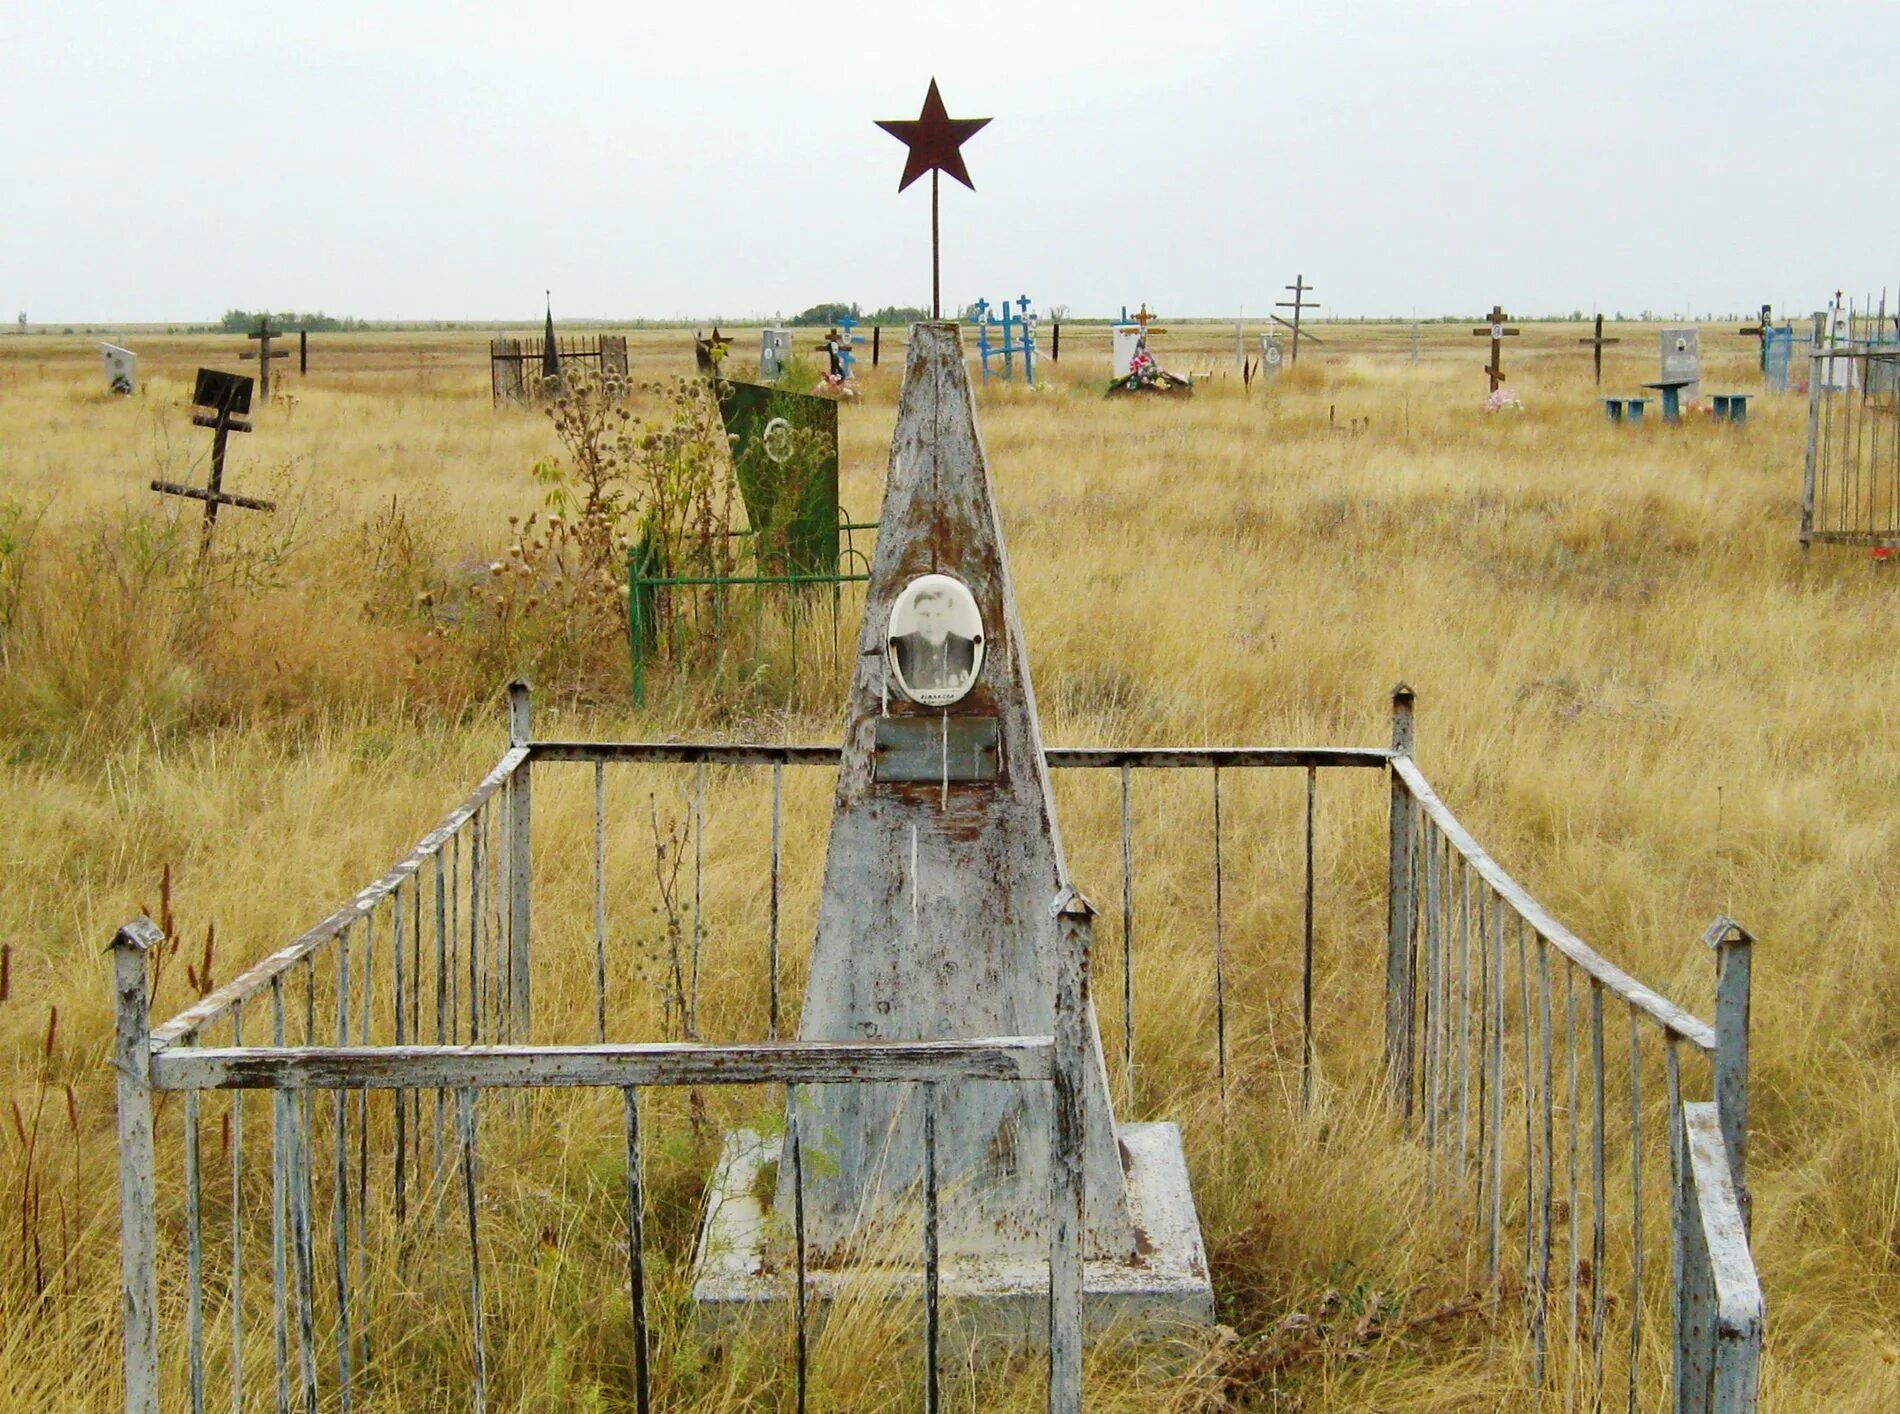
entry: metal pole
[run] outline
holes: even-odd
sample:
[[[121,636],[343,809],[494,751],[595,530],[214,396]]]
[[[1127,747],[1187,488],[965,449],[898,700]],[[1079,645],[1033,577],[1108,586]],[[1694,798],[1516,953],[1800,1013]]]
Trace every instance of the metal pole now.
[[[1084,1075],[1086,1066],[1089,1003],[1089,959],[1094,909],[1073,887],[1065,887],[1053,904],[1059,925],[1055,1006],[1052,1117],[1048,1408],[1051,1414],[1080,1414],[1082,1399],[1083,1248],[1086,1220]]]
[[[1396,770],[1390,771],[1390,791],[1387,968],[1386,973],[1386,1063],[1388,1084],[1394,1098],[1403,1098],[1410,1090],[1412,1058],[1410,1052],[1412,987],[1410,942],[1414,909],[1412,894],[1412,816],[1409,806],[1409,792]],[[1392,692],[1392,742],[1394,750],[1409,757],[1413,751],[1415,693],[1402,681]]]
[[[523,760],[510,777],[508,822],[510,863],[509,933],[511,1039],[526,1039],[531,1033],[531,998],[532,792],[531,763]],[[508,686],[510,746],[525,746],[532,740],[530,684],[518,679]]]
[[[155,1414],[159,1411],[154,1137],[151,1092],[150,1018],[146,953],[163,941],[163,935],[151,919],[141,916],[121,928],[111,944],[117,1019],[113,1064],[116,1073],[120,1190],[122,1302],[125,1405],[128,1414]]]
[[[1745,1226],[1752,1222],[1752,1202],[1746,1180],[1749,1096],[1749,1042],[1752,936],[1727,917],[1720,917],[1703,939],[1716,951],[1715,1025],[1717,1041],[1714,1063],[1715,1096],[1724,1146],[1727,1150],[1732,1180]]]

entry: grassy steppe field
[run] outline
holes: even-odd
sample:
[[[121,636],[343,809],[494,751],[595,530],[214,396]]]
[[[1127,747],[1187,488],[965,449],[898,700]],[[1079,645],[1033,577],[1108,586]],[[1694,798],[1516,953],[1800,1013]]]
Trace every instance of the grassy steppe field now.
[[[1760,397],[1746,426],[1610,427],[1597,406],[1582,325],[1528,325],[1504,355],[1522,412],[1484,413],[1483,344],[1463,326],[1428,326],[1417,364],[1399,326],[1323,326],[1295,369],[1246,395],[1232,370],[1232,327],[1178,326],[1155,341],[1165,367],[1227,370],[1186,402],[1102,401],[1107,331],[1069,327],[1046,390],[987,384],[977,396],[1047,740],[1060,744],[1384,744],[1393,683],[1418,690],[1418,760],[1488,850],[1598,951],[1704,1017],[1711,1012],[1706,923],[1726,911],[1755,932],[1753,1233],[1770,1315],[1763,1407],[1787,1411],[1900,1407],[1900,732],[1900,578],[1862,553],[1797,547],[1805,398]],[[111,1409],[118,1396],[117,1226],[106,942],[168,880],[182,953],[159,987],[161,1018],[193,995],[183,965],[209,951],[220,983],[290,939],[392,863],[495,761],[504,741],[500,686],[516,671],[532,676],[543,735],[835,740],[843,678],[809,667],[789,690],[748,693],[669,683],[634,711],[622,645],[491,632],[451,610],[542,502],[529,467],[558,444],[539,412],[490,406],[484,333],[313,336],[311,369],[232,446],[226,488],[280,500],[276,517],[227,510],[211,568],[193,569],[198,508],[147,491],[150,479],[203,480],[207,441],[183,406],[197,365],[237,368],[238,338],[143,337],[140,396],[108,399],[89,338],[0,337],[0,1052],[0,1408]],[[1299,1114],[1299,779],[1228,782],[1227,920],[1235,1077],[1224,1102],[1211,1070],[1205,780],[1137,785],[1137,1074],[1109,1058],[1120,1114],[1181,1122],[1229,1337],[1091,1356],[1092,1408],[1561,1409],[1574,1390],[1564,1361],[1538,1396],[1512,1291],[1489,1305],[1479,1256],[1372,1095],[1381,1035],[1385,788],[1378,776],[1319,784],[1319,1097]],[[487,1157],[497,1194],[485,1219],[493,1403],[523,1410],[626,1407],[625,1256],[618,1252],[618,1101],[601,1096],[495,1112]],[[785,1408],[783,1349],[763,1337],[719,1352],[684,1328],[682,1265],[720,1121],[769,1110],[761,1094],[716,1095],[706,1133],[670,1098],[656,1104],[654,1239],[663,1256],[663,1407]],[[707,847],[706,1039],[764,1034],[759,851],[770,821],[757,777],[714,773]],[[592,1028],[591,777],[546,767],[537,784],[540,1012],[563,1039]],[[377,1270],[397,1322],[358,1408],[464,1408],[454,1229]],[[648,1040],[661,1024],[650,975],[654,837],[683,816],[682,776],[615,782],[610,841],[615,1036]],[[1110,1053],[1120,1050],[1118,800],[1108,774],[1056,782],[1073,874],[1103,910],[1097,1000]],[[817,1348],[819,1408],[909,1408],[916,1395],[901,1327],[833,1321]],[[829,812],[829,781],[793,773],[786,802],[788,979],[797,996]],[[875,519],[902,364],[888,352],[841,418],[845,507]],[[1031,1367],[959,1371],[948,1408],[1034,1408]],[[1756,389],[1753,343],[1715,325],[1703,331],[1706,391]],[[1603,390],[1630,393],[1656,369],[1653,327],[1621,326]],[[637,376],[687,374],[691,341],[678,330],[632,337]],[[166,1290],[180,1288],[174,1147],[160,1158]],[[253,1399],[268,1392],[269,1322],[257,1314],[247,1354]],[[176,1303],[168,1293],[168,1396],[182,1401]],[[1651,1230],[1650,1272],[1667,1274],[1666,1233]]]

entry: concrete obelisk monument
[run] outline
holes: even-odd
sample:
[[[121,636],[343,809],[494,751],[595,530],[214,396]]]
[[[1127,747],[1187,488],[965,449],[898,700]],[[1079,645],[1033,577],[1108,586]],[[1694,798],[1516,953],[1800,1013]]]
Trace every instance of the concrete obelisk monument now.
[[[968,1039],[1053,1032],[1058,925],[1050,906],[1069,882],[1052,801],[1024,641],[956,325],[913,325],[879,533],[846,713],[845,736],[800,1039],[843,1041]],[[1051,1101],[1047,1085],[976,1081],[942,1085],[938,1103],[939,1244],[946,1295],[998,1302],[999,1324],[1032,1336],[1047,1286]],[[1172,1124],[1115,1125],[1093,1012],[1084,1085],[1085,1289],[1091,1325],[1113,1317],[1211,1320],[1213,1304],[1178,1131]],[[802,1091],[792,1113],[801,1141],[807,1264],[817,1291],[869,1268],[891,1233],[916,1220],[923,1151],[922,1098],[910,1086],[846,1085]],[[752,1194],[757,1166],[771,1158],[765,1140],[730,1135],[702,1245],[698,1296],[719,1303],[783,1296],[766,1271],[766,1219]],[[777,1211],[792,1211],[791,1164],[779,1165]]]

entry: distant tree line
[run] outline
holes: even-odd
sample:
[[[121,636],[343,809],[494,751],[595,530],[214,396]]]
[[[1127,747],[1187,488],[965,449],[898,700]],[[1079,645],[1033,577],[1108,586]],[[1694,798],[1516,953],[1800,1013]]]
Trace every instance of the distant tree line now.
[[[269,312],[267,317],[276,328],[290,332],[337,332],[369,328],[371,322],[348,317],[338,318],[322,313]],[[232,309],[224,312],[217,331],[227,333],[241,333],[255,330],[266,312]]]
[[[791,318],[788,322],[791,327],[831,326],[847,316],[862,324],[892,324],[901,325],[926,320],[930,317],[926,310],[908,306],[884,306],[865,316],[857,303],[829,302],[814,305]]]

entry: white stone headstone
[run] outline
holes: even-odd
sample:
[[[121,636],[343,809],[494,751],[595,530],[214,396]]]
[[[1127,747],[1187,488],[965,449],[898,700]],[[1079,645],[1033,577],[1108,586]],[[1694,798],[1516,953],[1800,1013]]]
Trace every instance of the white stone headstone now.
[[[130,396],[137,392],[137,371],[138,357],[132,350],[116,345],[103,342],[99,345],[103,358],[105,380],[108,393]]]
[[[1853,339],[1851,310],[1845,301],[1837,300],[1830,304],[1824,327],[1824,345],[1829,348],[1850,345]],[[1849,358],[1829,358],[1822,364],[1822,388],[1833,391],[1844,391],[1856,386],[1856,360]]]
[[[1131,366],[1142,337],[1142,327],[1133,323],[1112,325],[1112,378],[1125,378],[1130,374]]]
[[[792,332],[786,329],[765,328],[762,332],[762,339],[760,359],[760,375],[763,380],[772,381],[781,376],[790,363],[792,356]]]
[[[1277,375],[1284,366],[1284,353],[1283,348],[1277,336],[1270,334],[1261,337],[1261,356],[1259,370],[1262,374]]]
[[[1700,400],[1700,369],[1699,328],[1694,326],[1663,327],[1660,333],[1661,379],[1685,378],[1691,381],[1679,393],[1685,406]]]

